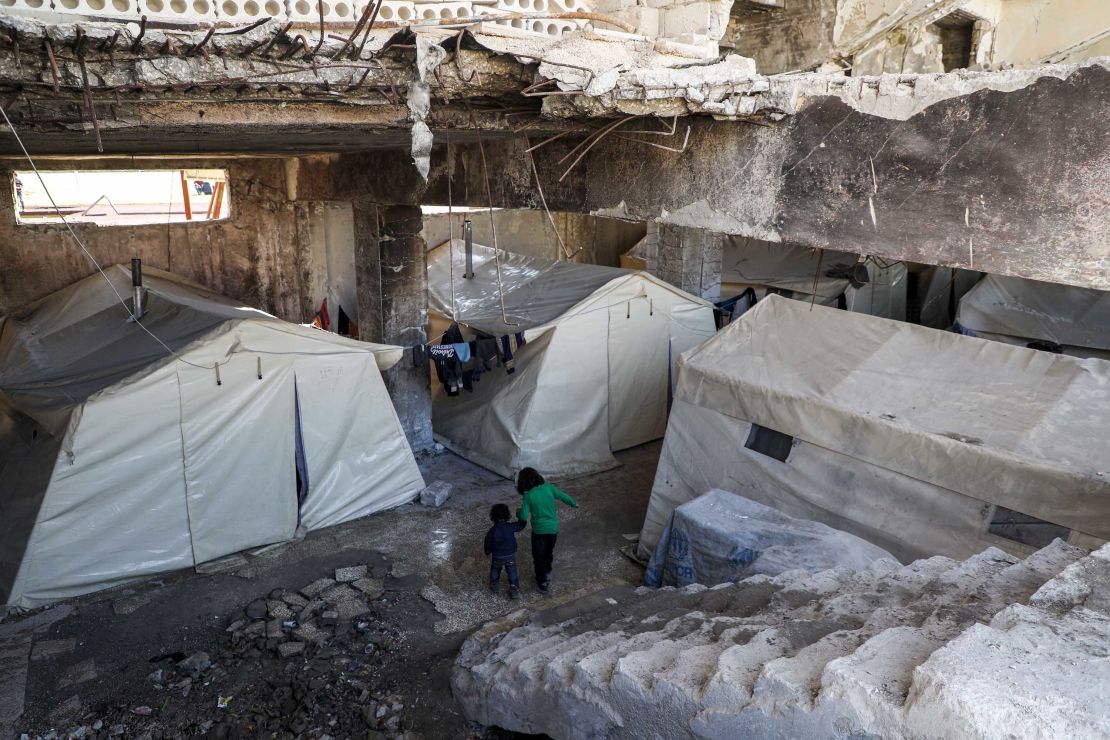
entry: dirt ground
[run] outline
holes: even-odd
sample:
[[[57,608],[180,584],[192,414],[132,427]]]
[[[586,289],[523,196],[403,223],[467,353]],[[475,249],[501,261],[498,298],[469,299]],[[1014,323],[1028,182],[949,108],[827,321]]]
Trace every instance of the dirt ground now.
[[[309,535],[302,540],[225,561],[215,573],[184,572],[71,601],[74,613],[33,630],[12,619],[0,627],[0,652],[20,638],[30,643],[29,658],[15,658],[15,665],[27,665],[23,715],[11,725],[15,736],[44,737],[423,737],[428,738],[505,737],[500,731],[467,723],[450,693],[449,678],[454,655],[465,636],[484,621],[522,607],[550,606],[610,585],[639,582],[643,571],[619,553],[626,533],[638,533],[646,508],[660,446],[657,442],[618,454],[622,466],[605,473],[556,483],[578,500],[579,509],[562,509],[552,591],[547,596],[535,590],[527,532],[518,537],[523,598],[516,602],[487,590],[488,561],[481,551],[490,505],[503,501],[515,509],[519,499],[512,484],[447,452],[420,460],[426,481],[444,480],[454,485],[450,499],[438,510],[411,504]],[[348,619],[303,612],[281,622],[287,603],[295,613],[320,579],[334,578],[336,568],[367,565],[366,587],[353,602],[366,612]],[[253,630],[245,609],[253,602],[271,605],[266,633]],[[294,628],[298,618],[326,625],[324,638],[303,640]],[[5,682],[18,680],[9,660],[3,664]],[[307,645],[301,653],[282,655],[296,646],[285,642]]]

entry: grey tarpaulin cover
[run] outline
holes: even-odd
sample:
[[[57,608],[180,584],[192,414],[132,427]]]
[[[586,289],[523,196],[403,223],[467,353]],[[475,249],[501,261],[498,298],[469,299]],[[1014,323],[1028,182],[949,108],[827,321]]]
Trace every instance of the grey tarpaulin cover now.
[[[866,539],[903,560],[940,554],[963,559],[992,544],[1025,553],[1016,542],[985,533],[996,505],[1070,529],[1071,542],[1086,545],[1110,538],[1110,362],[1068,357],[898,322],[769,296],[706,343],[680,357],[674,401],[637,554],[647,559],[675,507],[715,487],[737,493],[798,517],[816,520]],[[748,447],[755,425],[787,436],[786,455],[772,456]]]
[[[491,249],[475,245],[475,278],[463,279],[463,245],[454,242],[454,299],[452,303],[451,249],[448,242],[429,252],[429,289],[434,337],[454,305],[459,323],[495,336],[522,331],[527,341],[516,354],[513,375],[498,367],[483,375],[472,391],[449,397],[434,383],[433,426],[437,438],[455,453],[508,477],[527,465],[550,475],[578,475],[615,467],[613,452],[659,438],[664,433],[673,362],[679,354],[711,337],[715,328],[712,305],[641,272],[531,258],[502,252],[500,290]],[[504,291],[507,325],[501,314],[499,293]]]
[[[0,321],[0,603],[28,607],[101,589],[123,581],[201,563],[236,551],[292,538],[299,523],[311,531],[411,500],[424,485],[380,375],[401,356],[401,348],[349,340],[317,329],[291,324],[213,293],[170,273],[148,268],[144,277],[145,313],[141,323],[179,355],[175,356],[129,318],[116,293],[131,298],[130,271],[117,265],[106,270],[111,285],[97,273]],[[295,460],[297,419],[309,492],[298,507]]]
[[[768,506],[720,489],[715,489],[674,509],[670,522],[663,532],[645,573],[645,583],[650,586],[683,586],[695,583],[710,585],[735,581],[757,574],[773,576],[788,570],[799,569],[814,572],[840,567],[861,570],[877,559],[892,557],[886,551],[860,538],[817,522],[791,517]]]
[[[1035,341],[1049,342],[1061,345],[1064,353],[1076,356],[1110,359],[1110,292],[989,274],[960,300],[957,319],[961,327],[981,337],[1022,345]]]

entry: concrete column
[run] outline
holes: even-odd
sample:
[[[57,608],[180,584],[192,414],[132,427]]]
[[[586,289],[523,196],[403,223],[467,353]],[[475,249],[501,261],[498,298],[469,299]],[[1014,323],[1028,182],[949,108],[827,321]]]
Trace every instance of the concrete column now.
[[[723,244],[720,235],[705,230],[661,224],[648,223],[648,242],[654,246],[655,275],[691,294],[713,301],[720,300],[720,294]],[[652,260],[648,259],[649,271],[652,267]]]
[[[358,301],[360,337],[367,341],[395,344],[408,347],[426,342],[427,298],[426,245],[421,235],[422,215],[418,206],[392,206],[356,201],[354,205],[355,239],[355,266]],[[426,449],[432,445],[430,384],[427,366],[413,367],[407,354],[397,365],[384,374],[387,387],[407,437],[415,452]]]

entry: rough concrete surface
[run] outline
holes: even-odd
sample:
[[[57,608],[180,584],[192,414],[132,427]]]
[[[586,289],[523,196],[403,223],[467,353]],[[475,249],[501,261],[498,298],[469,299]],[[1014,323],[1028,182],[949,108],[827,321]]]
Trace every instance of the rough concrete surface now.
[[[520,499],[512,484],[448,453],[421,458],[424,477],[452,481],[453,494],[441,508],[428,509],[415,503],[308,535],[286,546],[245,555],[246,565],[236,571],[207,574],[185,571],[116,591],[108,591],[0,624],[0,734],[85,731],[87,737],[105,737],[119,729],[123,736],[301,737],[396,737],[408,732],[429,737],[503,737],[497,732],[468,723],[453,700],[448,683],[450,667],[462,639],[474,626],[527,605],[551,605],[612,583],[637,583],[642,571],[618,553],[625,533],[636,531],[645,511],[659,444],[652,444],[617,454],[624,466],[597,476],[559,482],[582,506],[563,513],[552,594],[544,595],[533,589],[527,531],[518,536],[522,600],[487,591],[488,561],[481,550],[491,504],[501,501],[515,508]],[[136,607],[118,616],[111,607],[123,597]],[[29,659],[37,645],[40,659]]]
[[[536,613],[518,612],[483,626],[463,644],[451,683],[468,716],[484,724],[559,738],[840,738],[1038,737],[1101,738],[1110,733],[1106,694],[1110,681],[1107,647],[1110,642],[1110,545],[1090,555],[1058,540],[1022,561],[992,547],[960,563],[940,556],[902,566],[884,559],[861,571],[839,569],[813,574],[793,570],[771,578],[760,576],[712,587],[616,589]]]

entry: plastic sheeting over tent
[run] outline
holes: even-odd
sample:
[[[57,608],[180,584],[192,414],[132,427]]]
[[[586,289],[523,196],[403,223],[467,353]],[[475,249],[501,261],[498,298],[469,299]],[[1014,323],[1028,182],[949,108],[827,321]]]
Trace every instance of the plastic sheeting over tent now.
[[[1064,536],[1084,546],[1110,537],[1110,363],[1056,355],[893,321],[770,297],[679,361],[677,389],[637,555],[648,558],[675,507],[715,487],[776,507],[790,516],[813,519],[864,538],[904,560],[940,554],[962,559],[992,544],[1018,552],[1030,550],[1012,538]]]
[[[527,342],[514,357],[515,372],[510,375],[498,367],[483,375],[473,392],[450,396],[438,391],[433,401],[433,425],[437,438],[453,451],[501,475],[512,476],[525,465],[550,475],[577,475],[606,469],[617,465],[612,453],[661,437],[665,429],[672,362],[682,352],[706,340],[714,331],[713,306],[643,273],[575,263],[553,262],[501,252],[500,290],[492,250],[474,245],[474,279],[463,279],[464,249],[456,240],[452,280],[451,250],[446,243],[430,251],[428,262],[430,305],[434,312],[450,317],[453,303],[460,323],[493,336],[523,332]],[[508,324],[501,314],[501,290]]]
[[[401,348],[360,342],[282,321],[219,296],[166,272],[146,270],[143,324],[179,357],[130,320],[116,295],[130,295],[130,273],[115,266],[106,271],[111,287],[99,273],[41,300],[22,313],[0,321],[0,601],[27,607],[104,588],[125,580],[189,566],[241,550],[292,538],[299,523],[310,531],[407,502],[424,484],[379,372],[399,360]],[[302,477],[299,502],[297,467]]]
[[[962,330],[976,336],[1014,344],[1027,345],[1033,342],[1059,346],[1063,353],[1075,356],[1110,359],[1110,292],[1004,276],[988,275],[960,300],[957,320]]]
[[[675,508],[645,572],[644,581],[649,586],[684,586],[696,583],[709,586],[738,581],[757,574],[775,576],[789,570],[802,569],[813,573],[836,568],[863,570],[876,560],[892,557],[886,551],[853,535],[811,520],[790,517],[773,508],[732,493],[715,489]]]

